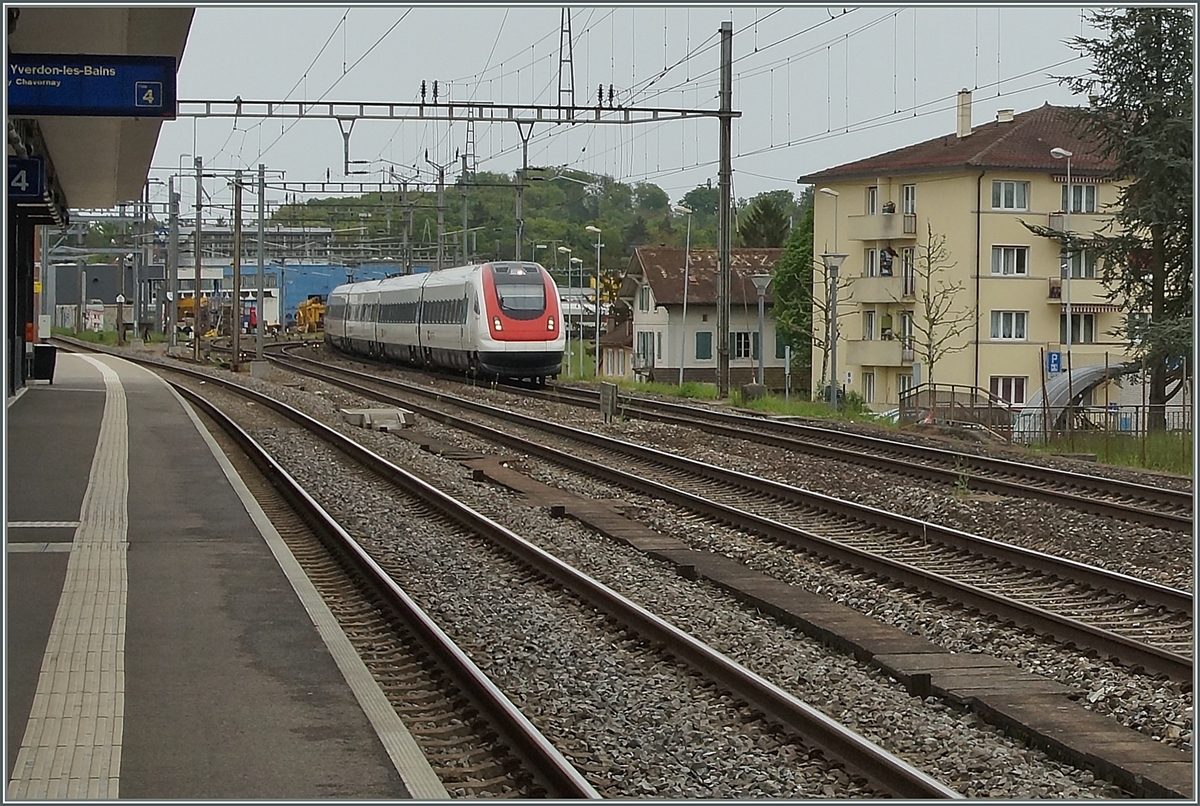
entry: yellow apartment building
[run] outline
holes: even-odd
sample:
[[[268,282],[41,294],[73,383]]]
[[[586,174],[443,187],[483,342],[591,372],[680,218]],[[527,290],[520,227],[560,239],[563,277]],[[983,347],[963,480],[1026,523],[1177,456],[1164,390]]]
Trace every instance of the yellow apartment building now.
[[[820,265],[823,253],[845,255],[838,284],[836,372],[844,391],[858,393],[873,411],[894,408],[902,391],[931,379],[920,338],[929,325],[923,302],[919,247],[928,241],[928,231],[945,238],[946,264],[932,279],[960,289],[946,297],[952,314],[961,318],[961,331],[951,344],[958,349],[935,361],[932,382],[984,389],[1011,404],[1025,405],[1048,383],[1072,368],[1072,380],[1082,377],[1081,369],[1126,361],[1124,340],[1111,334],[1123,323],[1122,307],[1107,299],[1094,259],[1085,251],[1065,259],[1057,241],[1034,235],[1022,222],[1085,234],[1103,228],[1117,195],[1111,164],[1095,156],[1095,147],[1076,134],[1066,108],[1047,105],[1018,114],[1002,109],[991,122],[972,127],[970,92],[959,93],[955,133],[799,178],[815,186],[814,259]],[[814,270],[814,300],[829,300],[824,271]],[[813,389],[822,388],[821,347],[814,346]],[[1106,394],[1100,387],[1078,402],[1104,404]],[[828,323],[828,304],[814,309],[814,321]]]

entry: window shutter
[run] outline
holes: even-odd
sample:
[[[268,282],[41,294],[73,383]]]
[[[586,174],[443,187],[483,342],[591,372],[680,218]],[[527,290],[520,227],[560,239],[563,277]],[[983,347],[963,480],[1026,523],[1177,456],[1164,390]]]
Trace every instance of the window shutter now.
[[[751,332],[751,358],[758,360],[759,355],[759,335],[757,331]]]

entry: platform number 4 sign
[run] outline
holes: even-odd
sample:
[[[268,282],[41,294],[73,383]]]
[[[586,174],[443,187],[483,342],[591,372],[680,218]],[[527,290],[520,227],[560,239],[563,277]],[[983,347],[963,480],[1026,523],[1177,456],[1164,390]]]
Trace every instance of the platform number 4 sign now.
[[[42,199],[44,190],[44,173],[43,162],[40,157],[24,158],[9,157],[7,161],[8,169],[8,196],[12,199]]]
[[[140,107],[148,107],[161,108],[162,104],[162,84],[159,82],[135,82],[135,106]]]

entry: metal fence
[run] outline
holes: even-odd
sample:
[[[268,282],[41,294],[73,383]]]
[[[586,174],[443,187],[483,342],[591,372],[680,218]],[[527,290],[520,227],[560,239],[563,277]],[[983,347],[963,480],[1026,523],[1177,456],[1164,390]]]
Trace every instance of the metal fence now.
[[[902,425],[920,424],[931,425],[946,425],[984,430],[1006,441],[1011,441],[1014,417],[1014,412],[1007,402],[975,387],[949,384],[919,384],[900,394],[899,402],[898,422]]]
[[[1076,435],[1105,434],[1143,438],[1155,431],[1187,436],[1193,431],[1193,406],[1181,403],[1163,405],[1110,403],[1106,406],[1081,406],[1072,408],[1056,423],[1049,426],[1042,411],[1034,409],[1022,411],[1013,418],[1012,441],[1027,444],[1044,444]],[[1166,429],[1157,427],[1158,422],[1164,424]]]

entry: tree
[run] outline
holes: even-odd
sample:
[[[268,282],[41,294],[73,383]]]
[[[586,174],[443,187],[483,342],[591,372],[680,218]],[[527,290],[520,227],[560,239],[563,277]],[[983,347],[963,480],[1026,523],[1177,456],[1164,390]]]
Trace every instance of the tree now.
[[[1068,44],[1093,60],[1090,74],[1059,78],[1060,83],[1089,97],[1089,105],[1074,112],[1081,133],[1095,140],[1098,156],[1116,162],[1115,176],[1129,180],[1119,191],[1111,222],[1101,233],[1085,238],[1030,225],[1038,234],[1057,239],[1070,251],[1081,246],[1095,252],[1110,299],[1124,302],[1130,312],[1123,327],[1132,354],[1143,359],[1147,368],[1151,428],[1165,429],[1165,404],[1187,379],[1192,352],[1194,187],[1193,183],[1194,93],[1193,11],[1185,7],[1112,7],[1093,12],[1089,21],[1108,35],[1103,38],[1074,37]],[[1175,379],[1177,388],[1167,392],[1170,380]]]
[[[781,339],[793,348],[792,362],[801,378],[811,379],[812,355],[815,346],[825,347],[825,317],[821,313],[821,326],[814,332],[813,324],[814,318],[813,281],[814,277],[813,246],[814,209],[812,203],[812,188],[808,187],[800,203],[802,212],[798,223],[790,232],[782,255],[775,265],[772,291],[774,299],[772,315]],[[820,304],[820,311],[824,312],[824,305]]]
[[[682,204],[692,210],[697,217],[716,217],[719,205],[719,189],[701,184],[683,196]]]
[[[934,235],[931,224],[927,222],[927,238],[924,244],[917,243],[914,277],[917,303],[921,311],[914,312],[911,342],[914,353],[924,361],[928,371],[928,383],[933,384],[936,361],[946,356],[962,350],[969,344],[967,340],[957,341],[967,333],[967,325],[973,322],[973,313],[969,310],[956,311],[953,306],[955,298],[964,287],[961,280],[948,284],[943,274],[955,266],[945,245],[945,235]],[[893,297],[898,304],[902,301]]]
[[[738,239],[743,247],[776,248],[783,246],[790,228],[787,212],[777,196],[769,194],[759,194],[738,217],[737,227]]]

